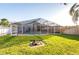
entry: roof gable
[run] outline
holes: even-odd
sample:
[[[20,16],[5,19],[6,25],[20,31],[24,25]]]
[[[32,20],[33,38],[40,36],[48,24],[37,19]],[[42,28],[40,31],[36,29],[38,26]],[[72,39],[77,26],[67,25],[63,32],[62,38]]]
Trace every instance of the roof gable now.
[[[25,21],[17,22],[15,23],[18,24],[29,24],[34,23],[38,23],[46,25],[56,26],[60,26],[59,25],[53,22],[46,20],[42,18],[36,18],[38,19],[33,19]]]

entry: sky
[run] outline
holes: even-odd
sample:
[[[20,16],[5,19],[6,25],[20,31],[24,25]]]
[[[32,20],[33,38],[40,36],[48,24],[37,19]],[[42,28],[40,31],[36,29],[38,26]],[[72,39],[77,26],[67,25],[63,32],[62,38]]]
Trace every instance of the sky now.
[[[50,21],[54,22],[60,25],[66,26],[70,25],[74,25],[73,21],[72,23],[72,18],[69,14],[69,10],[70,8],[73,4],[64,5],[61,3],[0,3],[0,19],[5,18],[6,18],[11,22],[16,22],[28,20],[33,19],[39,18],[43,18]]]

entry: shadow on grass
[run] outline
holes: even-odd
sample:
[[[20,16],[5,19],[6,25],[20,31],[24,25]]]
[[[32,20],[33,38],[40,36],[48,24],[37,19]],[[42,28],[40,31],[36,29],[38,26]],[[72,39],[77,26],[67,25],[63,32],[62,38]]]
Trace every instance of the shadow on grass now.
[[[7,37],[4,37],[4,43],[6,43],[12,40],[15,36],[11,36]]]
[[[27,37],[23,36],[22,37],[20,36],[3,36],[2,42],[1,40],[0,43],[0,47],[1,45],[0,49],[5,48],[11,47],[11,46],[23,44],[24,41],[27,45],[27,41],[30,42],[32,40],[42,40],[42,41],[47,39],[53,36],[54,35],[34,35],[33,37],[31,36],[25,36]]]
[[[75,35],[65,34],[58,34],[55,36],[58,36],[63,37],[68,39],[75,40],[79,41],[79,35]]]
[[[5,48],[12,46],[12,45],[8,43],[11,42],[11,39],[12,41],[15,36],[3,36],[3,39],[0,43],[0,49]]]

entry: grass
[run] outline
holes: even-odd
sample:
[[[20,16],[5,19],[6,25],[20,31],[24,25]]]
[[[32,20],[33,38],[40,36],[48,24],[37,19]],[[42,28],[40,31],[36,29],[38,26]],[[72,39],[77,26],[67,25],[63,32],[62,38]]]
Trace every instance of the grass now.
[[[4,54],[2,55],[6,54],[15,55],[77,55],[78,54],[79,56],[79,36],[77,35],[64,35],[58,34],[60,35],[46,35],[32,36],[14,36],[16,37],[8,35],[1,37],[0,38],[0,54]],[[29,44],[31,40],[43,40],[45,44],[45,46],[35,47],[33,48],[29,46]]]

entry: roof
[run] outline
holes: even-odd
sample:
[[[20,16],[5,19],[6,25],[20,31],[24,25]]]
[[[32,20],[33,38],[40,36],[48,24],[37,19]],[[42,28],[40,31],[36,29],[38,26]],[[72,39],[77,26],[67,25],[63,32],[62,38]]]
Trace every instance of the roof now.
[[[17,22],[13,23],[14,24],[29,24],[37,22],[38,23],[46,25],[55,26],[61,26],[53,22],[46,20],[42,18],[38,18],[36,19],[32,19],[30,20]]]

